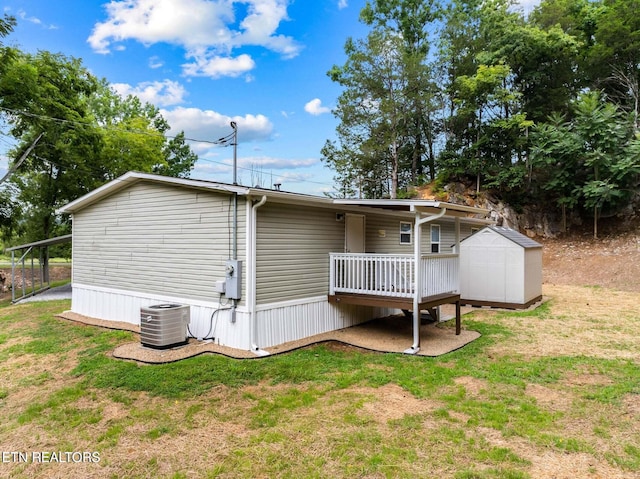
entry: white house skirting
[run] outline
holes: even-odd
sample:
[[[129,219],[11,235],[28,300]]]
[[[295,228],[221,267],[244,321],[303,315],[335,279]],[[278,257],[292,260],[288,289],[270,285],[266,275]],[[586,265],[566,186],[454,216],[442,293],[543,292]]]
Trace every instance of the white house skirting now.
[[[175,297],[77,284],[74,283],[72,291],[72,312],[86,316],[106,320],[123,321],[138,325],[140,324],[140,308],[163,303],[170,303],[190,305],[191,320],[189,329],[194,337],[214,336],[216,343],[234,348],[246,350],[250,350],[249,325],[249,314],[245,308],[238,308],[236,312],[236,320],[232,323],[230,312],[218,303]],[[214,315],[215,310],[219,311]]]
[[[140,325],[140,308],[163,303],[190,305],[191,320],[189,329],[192,335],[197,338],[213,336],[217,344],[244,350],[251,350],[250,325],[250,315],[245,307],[239,307],[236,312],[236,321],[232,322],[230,312],[218,303],[190,299],[78,284],[74,283],[72,291],[72,312],[99,319],[127,322]],[[256,340],[258,347],[265,348],[334,330],[356,325],[374,318],[393,314],[396,310],[359,306],[330,304],[325,296],[287,302],[268,304],[259,306],[256,316],[257,331]]]
[[[260,306],[257,312],[257,341],[259,347],[266,348],[330,331],[353,326],[377,317],[381,317],[391,314],[396,310],[349,305],[337,305],[329,303],[325,295],[324,297],[309,298],[306,302],[295,302]]]

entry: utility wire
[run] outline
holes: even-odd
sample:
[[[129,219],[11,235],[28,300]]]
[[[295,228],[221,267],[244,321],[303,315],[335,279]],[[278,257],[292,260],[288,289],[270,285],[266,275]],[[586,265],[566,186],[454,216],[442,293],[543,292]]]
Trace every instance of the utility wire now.
[[[14,115],[18,115],[66,124],[81,126],[94,126],[92,123],[58,118],[26,112],[26,111],[12,109],[0,106],[0,110],[7,112]],[[125,129],[104,125],[99,125],[99,128],[109,131],[138,134],[149,136],[176,139],[177,136],[168,135],[160,132],[155,133],[150,131],[131,129]],[[215,141],[189,138],[185,137],[185,141],[189,141],[210,144],[225,146],[230,146],[229,140],[233,137],[234,133],[232,133]]]

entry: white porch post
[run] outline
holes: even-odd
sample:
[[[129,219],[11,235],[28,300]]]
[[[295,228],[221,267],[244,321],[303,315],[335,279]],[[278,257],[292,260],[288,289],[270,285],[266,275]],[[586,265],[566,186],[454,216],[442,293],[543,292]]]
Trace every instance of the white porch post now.
[[[421,229],[422,225],[440,218],[446,214],[446,208],[443,208],[438,214],[424,218],[422,218],[420,210],[415,210],[414,243],[414,276],[413,307],[413,345],[408,349],[403,352],[407,354],[416,354],[420,349],[420,304],[422,293],[422,287],[421,282],[422,274],[421,267],[422,263],[421,258]]]

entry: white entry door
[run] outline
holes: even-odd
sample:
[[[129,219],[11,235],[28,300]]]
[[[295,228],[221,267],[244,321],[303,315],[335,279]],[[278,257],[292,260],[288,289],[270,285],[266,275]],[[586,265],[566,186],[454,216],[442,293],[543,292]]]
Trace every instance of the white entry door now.
[[[345,252],[350,253],[365,253],[365,215],[346,214],[345,221]]]

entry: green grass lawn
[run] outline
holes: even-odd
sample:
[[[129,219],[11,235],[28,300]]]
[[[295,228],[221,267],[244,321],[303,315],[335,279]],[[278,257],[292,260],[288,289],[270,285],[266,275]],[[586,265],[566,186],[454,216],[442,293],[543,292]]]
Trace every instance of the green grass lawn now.
[[[353,477],[493,479],[552,477],[575,470],[573,477],[640,477],[640,366],[638,359],[584,354],[523,354],[509,347],[522,333],[522,326],[564,321],[552,303],[532,313],[475,313],[464,318],[464,327],[480,331],[483,337],[460,350],[438,358],[372,353],[327,343],[263,359],[238,360],[216,355],[203,355],[175,363],[149,366],[114,359],[108,355],[117,345],[138,340],[135,334],[80,325],[55,318],[55,314],[69,308],[69,301],[12,305],[0,302],[0,451],[86,451],[99,455],[100,462],[35,463],[11,460],[0,463],[0,477],[167,477],[320,478]],[[638,333],[631,347],[638,349]]]

